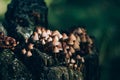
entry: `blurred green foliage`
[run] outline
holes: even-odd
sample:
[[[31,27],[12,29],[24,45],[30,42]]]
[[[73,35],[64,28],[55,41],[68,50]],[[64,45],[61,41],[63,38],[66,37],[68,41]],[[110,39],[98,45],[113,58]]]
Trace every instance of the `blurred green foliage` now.
[[[49,28],[52,29],[57,29],[61,31],[69,30],[72,26],[77,25],[81,26],[85,26],[87,30],[90,35],[94,35],[96,39],[98,45],[97,45],[99,50],[100,58],[101,76],[101,80],[110,80],[114,79],[116,80],[120,80],[117,76],[118,75],[117,72],[115,72],[115,74],[111,72],[109,71],[114,71],[114,67],[119,69],[117,69],[115,70],[120,72],[120,68],[114,66],[120,66],[120,59],[118,58],[120,55],[120,38],[119,34],[120,22],[120,0],[45,0],[49,9],[48,20],[49,18]],[[9,0],[0,0],[0,21],[2,21],[4,17],[4,12],[5,14],[7,4],[11,1]],[[115,63],[117,64],[119,65],[115,65]],[[114,74],[114,76],[110,76],[113,75]],[[111,67],[112,65],[113,67]]]

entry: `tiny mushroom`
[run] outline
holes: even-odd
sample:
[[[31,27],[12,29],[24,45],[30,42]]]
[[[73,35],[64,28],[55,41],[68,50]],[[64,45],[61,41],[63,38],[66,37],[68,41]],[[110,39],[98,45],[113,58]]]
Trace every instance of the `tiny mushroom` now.
[[[26,54],[26,52],[27,52],[25,48],[23,49],[22,50],[22,54]]]
[[[34,48],[34,44],[30,43],[28,45],[28,49],[30,49],[30,50]]]
[[[54,53],[59,53],[59,51],[58,47],[54,47],[53,50]]]
[[[27,52],[27,57],[31,57],[32,55],[32,53],[29,49]]]
[[[68,39],[68,37],[66,33],[63,33],[62,36],[62,40],[64,40]]]
[[[69,51],[72,53],[75,53],[75,49],[72,47],[71,46]]]
[[[36,31],[40,36],[42,34],[41,27],[36,27]]]
[[[39,40],[39,37],[37,32],[34,32],[32,36],[32,39],[35,41]]]
[[[77,62],[73,59],[71,59],[71,63],[73,64]]]

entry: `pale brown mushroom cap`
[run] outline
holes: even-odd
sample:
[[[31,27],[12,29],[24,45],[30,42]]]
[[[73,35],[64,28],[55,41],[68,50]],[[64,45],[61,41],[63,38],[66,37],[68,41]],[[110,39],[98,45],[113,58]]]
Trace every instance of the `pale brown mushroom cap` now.
[[[53,40],[52,37],[49,37],[47,40],[47,42],[51,42]]]
[[[61,43],[60,42],[53,40],[55,41],[52,41],[53,46],[57,46]]]
[[[37,32],[34,32],[32,36],[33,40],[36,40],[34,41],[39,40],[39,37]]]
[[[46,30],[47,34],[50,35],[53,33],[49,30]]]
[[[71,55],[67,54],[64,56],[68,59],[71,57],[69,56]]]
[[[59,41],[59,40],[58,36],[54,36],[53,40],[55,41]]]
[[[83,32],[82,28],[78,28],[77,31],[78,34],[84,33]]]
[[[81,42],[80,36],[76,35],[76,40],[79,42]]]
[[[71,53],[75,53],[75,49],[72,47],[71,46],[69,50]]]
[[[14,48],[16,45],[17,47],[17,43],[13,43]]]
[[[86,34],[86,30],[83,28],[81,28],[82,32],[85,34]]]
[[[65,49],[69,49],[69,47],[66,42],[62,42],[62,47]]]
[[[81,42],[87,42],[86,36],[84,34],[82,35],[81,36]]]
[[[80,46],[78,45],[81,44],[77,41],[75,41],[73,47],[74,49],[79,50],[80,50]]]
[[[87,41],[89,44],[93,44],[93,40],[88,36],[87,37]]]
[[[45,45],[46,43],[44,39],[42,39],[42,45]]]
[[[5,45],[10,45],[10,42],[6,40],[5,43]]]
[[[30,43],[29,42],[28,49],[30,49],[30,50],[34,48],[34,44]]]
[[[55,53],[59,53],[59,51],[58,47],[54,47],[53,52]]]
[[[78,55],[75,57],[79,60],[82,58],[80,57],[82,56]]]
[[[66,33],[63,33],[62,36],[63,41],[64,40],[68,39],[68,37]]]
[[[72,58],[70,62],[73,64],[77,62],[73,59]]]
[[[60,40],[63,36],[60,34],[57,35]]]
[[[56,46],[58,47],[60,51],[63,51],[62,44],[59,42],[60,43]]]
[[[71,45],[75,44],[74,43],[73,40],[68,40],[68,44]]]
[[[42,34],[45,30],[46,31],[47,30],[43,27],[41,27]]]
[[[67,64],[70,63],[70,59],[68,58],[65,59],[65,60]]]
[[[77,64],[74,64],[74,65],[75,70],[78,66]]]
[[[73,68],[73,64],[70,63],[69,66],[69,68]]]
[[[43,30],[42,35],[43,38],[48,37],[48,35],[46,31],[44,31]]]
[[[32,52],[30,51],[31,50],[27,51],[27,57],[31,57],[32,56]]]
[[[83,57],[82,58],[81,60],[84,64],[85,61]]]
[[[75,41],[76,39],[75,35],[72,33],[71,33],[69,37],[69,40],[71,40]]]
[[[25,48],[23,49],[22,50],[22,54],[26,54],[26,52],[27,52]]]
[[[67,49],[65,49],[63,50],[66,55],[68,53]]]
[[[72,56],[72,54],[69,50],[68,52],[69,56]]]
[[[53,30],[52,36],[55,36],[60,34],[61,33],[57,30],[55,30],[54,32]]]
[[[42,32],[41,27],[36,27],[36,31],[38,34],[42,34]]]

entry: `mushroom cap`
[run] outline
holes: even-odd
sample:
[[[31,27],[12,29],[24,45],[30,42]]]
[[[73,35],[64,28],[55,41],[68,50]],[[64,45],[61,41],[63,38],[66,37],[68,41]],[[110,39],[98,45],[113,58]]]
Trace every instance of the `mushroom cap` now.
[[[32,36],[32,39],[36,41],[37,40],[39,40],[39,37],[37,32],[34,32]]]
[[[87,37],[87,41],[89,44],[93,44],[93,40],[88,36]]]
[[[69,50],[71,53],[75,53],[75,49],[72,47],[71,46]]]
[[[67,54],[65,55],[66,59],[69,59],[71,57],[69,56],[71,55]]]
[[[59,41],[59,40],[58,36],[54,36],[53,40],[55,41]]]
[[[77,41],[75,41],[73,47],[74,49],[79,50],[80,50],[80,46],[78,45],[81,44]]]
[[[10,43],[7,39],[5,42],[5,45],[10,45]]]
[[[66,55],[68,53],[67,49],[65,49],[63,50]]]
[[[69,56],[72,56],[72,54],[69,50],[68,52]]]
[[[42,45],[45,45],[46,43],[44,39],[42,39]]]
[[[77,31],[78,34],[84,33],[83,32],[82,28],[78,28]]]
[[[52,42],[53,46],[57,46],[60,45],[60,42],[56,41],[54,41]]]
[[[36,27],[36,31],[38,34],[42,34],[42,32],[41,27]]]
[[[81,42],[80,36],[76,35],[76,40],[79,42]]]
[[[66,42],[62,42],[62,46],[64,49],[68,49],[69,46],[68,46]]]
[[[73,59],[72,58],[70,62],[73,64],[77,62]]]
[[[17,43],[13,43],[14,48],[16,45],[17,47]]]
[[[69,66],[69,68],[73,68],[73,64],[70,63]]]
[[[44,31],[43,30],[42,35],[43,38],[48,37],[48,35],[46,31]]]
[[[51,42],[53,40],[52,37],[49,37],[47,40],[47,42]]]
[[[54,47],[53,50],[54,53],[59,53],[59,51],[58,47]]]
[[[57,35],[60,40],[63,36],[60,34]]]
[[[63,50],[62,45],[59,41],[59,44],[57,46],[61,52]]]
[[[70,63],[70,58],[67,58],[65,59],[66,63]]]
[[[83,28],[81,28],[82,32],[85,34],[86,34],[86,30]]]
[[[47,34],[50,35],[53,33],[49,30],[46,30]]]
[[[27,57],[31,57],[32,56],[32,52],[30,51],[31,50],[27,51]]]
[[[85,61],[83,57],[82,58],[81,60],[84,64]]]
[[[72,33],[71,33],[69,37],[69,40],[71,40],[75,41],[76,39],[75,35]]]
[[[74,65],[75,70],[78,66],[77,64],[74,64]]]
[[[30,50],[34,48],[34,44],[30,43],[29,42],[28,49],[30,49]]]
[[[80,57],[82,56],[78,55],[76,57],[78,60],[82,58]]]
[[[87,42],[86,36],[84,34],[82,35],[81,36],[81,42]]]
[[[68,40],[68,44],[71,45],[75,44],[74,43],[73,40]]]
[[[25,48],[23,49],[22,50],[22,54],[26,54],[26,52],[27,52]]]
[[[57,30],[55,30],[54,32],[53,30],[52,36],[55,36],[60,34],[61,33]]]
[[[73,48],[76,50],[80,50],[80,46],[77,44],[75,45],[74,43]]]
[[[47,30],[43,27],[41,27],[42,34],[45,30],[46,31]]]
[[[63,33],[62,36],[63,41],[64,40],[68,39],[68,37],[66,33]]]

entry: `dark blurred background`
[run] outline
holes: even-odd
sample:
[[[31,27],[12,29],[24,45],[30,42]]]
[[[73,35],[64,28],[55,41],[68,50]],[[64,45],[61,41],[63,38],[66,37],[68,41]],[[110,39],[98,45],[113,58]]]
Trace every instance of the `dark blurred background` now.
[[[57,29],[60,31],[64,31],[69,29],[73,27],[74,25],[86,27],[87,31],[90,35],[94,35],[96,39],[97,46],[99,50],[99,56],[100,70],[101,74],[100,76],[100,80],[120,80],[119,74],[120,70],[120,57],[119,59],[120,53],[120,13],[120,0],[45,0],[49,9],[48,17],[49,23],[49,28],[53,30]],[[11,0],[0,0],[0,22],[2,22],[4,18],[4,13],[6,12],[7,8],[7,4],[9,4]]]

